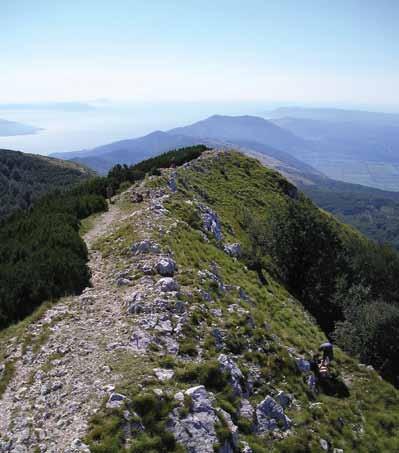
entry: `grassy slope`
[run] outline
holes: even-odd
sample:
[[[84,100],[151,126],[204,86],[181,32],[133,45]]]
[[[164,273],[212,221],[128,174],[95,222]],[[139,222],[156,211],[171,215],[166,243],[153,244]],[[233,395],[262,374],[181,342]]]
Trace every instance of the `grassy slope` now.
[[[186,352],[185,360],[181,357],[170,359],[169,365],[175,368],[177,378],[163,385],[164,391],[172,393],[178,389],[204,382],[204,371],[200,371],[196,365],[187,362],[187,354],[200,363],[200,370],[210,369],[214,360],[218,355],[211,332],[216,325],[227,333],[226,352],[236,352],[238,363],[243,370],[257,369],[260,377],[251,400],[255,403],[277,390],[283,390],[293,394],[300,409],[292,408],[286,412],[294,421],[295,427],[292,435],[280,441],[245,434],[245,427],[237,420],[241,428],[240,437],[249,441],[255,452],[278,451],[296,452],[321,451],[319,438],[327,439],[334,448],[341,448],[346,452],[399,451],[399,401],[398,392],[390,385],[382,381],[376,373],[363,367],[340,351],[336,353],[336,371],[348,387],[349,395],[340,397],[320,394],[315,402],[309,395],[303,377],[297,370],[287,348],[294,348],[296,354],[306,355],[316,350],[324,335],[304,310],[280,284],[267,275],[268,285],[261,286],[255,273],[247,270],[243,263],[227,256],[213,240],[206,242],[198,229],[200,224],[192,200],[201,201],[216,210],[222,220],[225,242],[248,242],[248,237],[238,222],[243,208],[267,214],[268,202],[278,199],[283,203],[285,197],[282,190],[287,184],[278,174],[265,168],[255,161],[233,152],[200,160],[191,167],[178,169],[178,192],[169,200],[170,225],[174,224],[167,236],[153,237],[172,249],[180,270],[177,278],[184,289],[204,288],[211,292],[215,301],[211,308],[221,308],[224,317],[216,319],[193,295],[190,321],[179,347]],[[94,420],[88,439],[92,443],[100,431],[104,449],[98,444],[92,451],[112,451],[105,445],[115,448],[120,431],[118,427],[118,414],[111,415],[105,411]],[[125,225],[107,241],[98,242],[100,250],[117,258],[139,234],[130,223]],[[197,270],[211,269],[213,264],[217,265],[224,284],[240,285],[250,297],[251,302],[241,301],[228,292],[221,293],[210,281],[201,284]],[[137,367],[133,358],[127,357],[117,363],[125,363],[125,371],[119,370],[124,377],[120,389],[134,399],[142,375],[130,372]],[[209,382],[210,389],[215,392],[219,405],[234,414],[238,403],[225,388],[214,389]],[[255,323],[254,329],[239,315],[229,312],[228,307],[233,302],[248,310]],[[148,368],[163,364],[164,358],[155,351],[144,360],[149,363]],[[195,347],[198,343],[202,348],[201,360],[197,357]],[[354,232],[346,227],[341,233],[350,237]],[[146,391],[158,384],[146,381]],[[165,180],[158,177],[159,185]],[[175,223],[176,217],[184,222]]]

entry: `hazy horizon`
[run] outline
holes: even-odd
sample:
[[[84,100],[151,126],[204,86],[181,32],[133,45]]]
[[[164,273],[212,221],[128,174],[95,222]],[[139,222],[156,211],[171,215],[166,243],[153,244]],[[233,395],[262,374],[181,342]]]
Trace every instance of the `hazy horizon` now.
[[[154,0],[149,2],[130,0],[109,2],[100,0],[57,2],[42,0],[35,2],[27,0],[3,0],[0,21],[0,45],[3,65],[0,74],[0,103],[17,103],[59,101],[82,101],[89,99],[108,98],[114,101],[149,102],[242,102],[324,103],[339,105],[366,105],[370,108],[399,109],[399,74],[398,41],[399,3],[391,0],[374,1],[342,0],[330,2],[282,0],[278,2],[221,0],[215,3],[207,0],[202,3]]]
[[[244,4],[236,0],[188,2],[154,0],[146,3],[136,0],[113,1],[97,0],[58,2],[47,0],[2,0],[0,21],[0,46],[3,64],[0,73],[0,119],[25,123],[43,129],[34,135],[0,137],[0,147],[44,154],[88,148],[117,140],[140,136],[159,129],[163,130],[195,122],[213,114],[240,114],[261,115],[268,109],[283,106],[328,107],[374,111],[399,112],[399,62],[398,41],[399,3],[391,0],[374,1],[340,0],[333,3],[308,0],[299,3],[293,0],[273,1],[252,0]]]
[[[333,108],[342,108],[353,110],[374,111],[366,106],[348,105],[310,104],[301,103],[232,102],[200,102],[192,103],[188,102],[172,103],[165,102],[155,103],[116,103],[109,100],[57,103],[37,103],[13,105],[0,105],[0,119],[4,119],[30,125],[41,129],[34,134],[11,136],[0,136],[0,149],[12,149],[30,153],[47,155],[56,152],[62,152],[88,149],[115,141],[143,136],[156,130],[166,130],[190,124],[216,114],[227,115],[249,115],[267,117],[267,111],[282,107]],[[373,109],[377,112],[399,113],[399,111],[384,109]]]

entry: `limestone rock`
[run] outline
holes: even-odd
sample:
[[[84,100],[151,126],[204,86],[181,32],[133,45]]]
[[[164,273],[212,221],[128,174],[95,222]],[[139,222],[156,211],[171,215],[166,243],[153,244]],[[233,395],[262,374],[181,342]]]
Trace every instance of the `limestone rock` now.
[[[249,420],[253,420],[254,414],[254,409],[248,399],[243,398],[242,400],[241,398],[239,413],[240,416]]]
[[[321,438],[319,442],[320,444],[320,448],[321,446],[322,450],[327,451],[329,450],[329,446],[328,441],[325,441],[327,440]]]
[[[119,278],[118,278],[116,282],[117,284],[117,286],[125,286],[130,284],[131,282],[130,280],[126,278],[121,277]]]
[[[144,300],[143,302],[144,297],[142,292],[140,291],[135,291],[126,299],[126,303],[128,308],[128,313],[133,314],[138,314],[143,312],[144,310]]]
[[[241,256],[242,252],[241,245],[238,243],[234,243],[230,244],[225,244],[223,248],[226,253],[232,257],[238,258]]]
[[[282,391],[280,391],[275,398],[275,399],[284,409],[288,407],[292,404],[293,399],[292,395],[289,394]]]
[[[90,453],[90,450],[88,446],[79,439],[75,439],[72,443],[71,446],[72,450],[78,452],[86,453]]]
[[[165,277],[173,277],[174,274],[176,270],[176,263],[173,259],[166,257],[162,258],[157,262],[156,267],[156,271],[161,275]]]
[[[111,394],[108,401],[106,405],[107,408],[113,409],[122,407],[126,399],[126,396],[123,395],[115,392]]]
[[[267,396],[261,403],[259,403],[256,409],[257,427],[257,431],[260,433],[277,430],[279,429],[279,425],[282,425],[282,429],[286,430],[290,428],[292,423],[290,419],[285,415],[283,407],[274,400],[271,396]]]
[[[236,364],[233,359],[222,353],[218,358],[218,360],[221,371],[227,374],[229,378],[229,382],[232,387],[234,392],[236,396],[242,396],[243,392],[242,385],[241,385],[244,379],[244,377],[241,371]]]
[[[200,204],[198,206],[203,224],[203,229],[207,232],[214,236],[217,241],[221,241],[223,238],[220,220],[216,212],[207,206]]]
[[[243,441],[242,440],[241,445],[240,452],[243,453],[253,453],[253,451],[247,442]]]
[[[163,381],[167,381],[173,378],[174,374],[174,371],[169,369],[167,369],[155,368],[153,371],[158,380]]]
[[[218,328],[214,328],[212,331],[212,335],[215,341],[215,346],[217,350],[219,350],[223,349],[224,345],[224,340],[223,335],[220,329]]]
[[[232,451],[236,451],[238,447],[239,436],[238,427],[233,423],[231,415],[227,412],[222,409],[218,409],[218,413],[223,419],[225,423],[231,434],[231,446],[229,441],[226,443],[228,444],[223,447],[229,449]],[[233,449],[231,449],[232,445]]]
[[[211,398],[204,386],[200,385],[189,389],[185,393],[192,401],[191,410],[189,414],[183,418],[179,418],[179,408],[175,409],[172,413],[167,424],[167,429],[172,432],[177,442],[181,444],[186,448],[188,452],[195,453],[214,453],[214,446],[218,441],[215,428],[215,425],[218,419],[213,406]]]
[[[148,239],[146,239],[132,244],[131,249],[134,255],[147,254],[155,254],[160,253],[160,246],[156,243],[155,242]]]
[[[169,277],[165,277],[160,279],[157,283],[157,287],[159,287],[162,292],[169,292],[178,291],[180,287],[179,286],[179,285],[173,278]]]

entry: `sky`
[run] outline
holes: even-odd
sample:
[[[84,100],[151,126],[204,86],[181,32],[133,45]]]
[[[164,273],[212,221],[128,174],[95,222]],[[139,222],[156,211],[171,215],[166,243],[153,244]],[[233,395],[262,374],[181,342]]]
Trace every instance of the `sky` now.
[[[309,103],[348,106],[367,106],[399,111],[399,1],[395,0],[179,0],[105,0],[0,0],[0,103],[38,102],[104,99],[148,102],[220,102],[253,101]]]

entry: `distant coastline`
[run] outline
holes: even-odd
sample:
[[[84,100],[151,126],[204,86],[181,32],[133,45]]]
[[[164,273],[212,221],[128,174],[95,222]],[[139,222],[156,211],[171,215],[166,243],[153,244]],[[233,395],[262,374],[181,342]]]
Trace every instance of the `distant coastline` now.
[[[0,136],[3,137],[19,136],[26,135],[31,135],[36,134],[45,129],[37,127],[16,122],[0,119]]]

